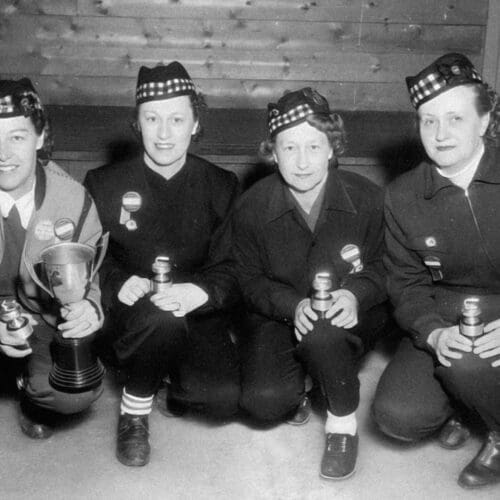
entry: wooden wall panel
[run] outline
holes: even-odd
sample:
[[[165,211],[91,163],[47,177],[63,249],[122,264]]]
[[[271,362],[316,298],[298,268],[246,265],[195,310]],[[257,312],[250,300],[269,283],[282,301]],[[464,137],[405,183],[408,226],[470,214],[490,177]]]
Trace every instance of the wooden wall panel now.
[[[212,107],[264,108],[269,101],[278,99],[283,91],[312,85],[334,101],[334,106],[349,110],[410,110],[403,77],[415,72],[434,58],[448,51],[466,52],[481,70],[489,0],[483,0],[255,0],[4,0],[0,5],[0,76],[16,78],[26,74],[38,82],[45,101],[50,104],[101,105],[128,106],[132,104],[137,71],[142,64],[150,66],[177,59],[184,63]]]

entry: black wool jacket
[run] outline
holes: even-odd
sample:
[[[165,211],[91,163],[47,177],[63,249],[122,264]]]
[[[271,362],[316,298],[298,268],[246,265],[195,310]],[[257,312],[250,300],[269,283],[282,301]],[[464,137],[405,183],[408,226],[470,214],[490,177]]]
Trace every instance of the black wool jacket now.
[[[329,271],[333,279],[334,289],[342,287],[351,291],[358,298],[361,313],[384,301],[386,297],[382,259],[383,243],[383,199],[381,190],[373,183],[359,175],[330,168],[326,184],[324,200],[314,232],[310,230],[287,193],[288,189],[278,173],[273,174],[257,183],[240,198],[232,220],[233,242],[233,255],[237,263],[237,275],[248,310],[281,322],[292,323],[298,302],[309,295],[314,275],[320,271]],[[361,250],[362,272],[351,273],[352,265],[341,259],[341,249],[348,244],[355,244]]]
[[[110,233],[109,249],[100,273],[104,304],[109,308],[116,302],[118,292],[125,281],[134,274],[144,277],[152,277],[151,265],[157,255],[168,255],[173,265],[173,282],[192,282],[205,290],[209,297],[208,303],[192,313],[193,315],[230,308],[239,297],[237,282],[228,270],[229,260],[230,235],[227,226],[228,215],[239,192],[239,186],[236,176],[194,155],[188,155],[185,164],[180,171],[168,181],[147,167],[141,157],[102,167],[88,172],[84,183],[94,199],[105,231]],[[130,191],[138,193],[142,199],[141,209],[131,215],[138,226],[133,232],[120,222],[123,195]]]
[[[385,260],[389,275],[388,284],[389,295],[395,307],[395,317],[399,324],[412,335],[417,346],[425,347],[428,335],[435,329],[457,324],[464,299],[473,296],[479,297],[484,320],[489,321],[500,318],[500,179],[499,150],[487,147],[469,187],[465,191],[437,173],[435,164],[425,162],[392,182],[387,189],[385,204],[387,254]]]

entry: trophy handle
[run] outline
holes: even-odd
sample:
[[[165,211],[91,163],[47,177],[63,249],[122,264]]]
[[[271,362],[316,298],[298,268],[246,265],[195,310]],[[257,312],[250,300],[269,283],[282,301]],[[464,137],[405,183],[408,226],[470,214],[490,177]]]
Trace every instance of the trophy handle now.
[[[92,268],[91,276],[90,277],[90,281],[93,280],[97,272],[101,266],[107,250],[109,241],[109,232],[105,232],[107,233],[103,234],[96,245],[96,254]]]
[[[36,284],[38,286],[42,289],[48,294],[52,297],[54,297],[54,295],[50,289],[43,283],[38,274],[32,262],[28,259],[24,259],[25,264],[31,277]],[[41,264],[43,267],[43,262],[40,262],[36,264]]]

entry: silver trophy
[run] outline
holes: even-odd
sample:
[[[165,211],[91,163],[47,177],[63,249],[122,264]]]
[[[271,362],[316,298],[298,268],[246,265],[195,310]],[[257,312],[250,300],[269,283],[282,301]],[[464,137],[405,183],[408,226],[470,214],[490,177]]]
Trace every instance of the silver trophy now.
[[[63,306],[80,301],[86,297],[91,283],[101,265],[107,249],[109,234],[104,234],[96,248],[82,243],[64,241],[50,246],[44,249],[41,254],[40,277],[32,266],[32,275],[36,283]],[[55,334],[52,352],[53,366],[49,376],[49,382],[54,388],[63,392],[75,393],[87,391],[99,386],[104,374],[104,369],[93,348],[94,334],[81,338],[65,338],[59,331]]]

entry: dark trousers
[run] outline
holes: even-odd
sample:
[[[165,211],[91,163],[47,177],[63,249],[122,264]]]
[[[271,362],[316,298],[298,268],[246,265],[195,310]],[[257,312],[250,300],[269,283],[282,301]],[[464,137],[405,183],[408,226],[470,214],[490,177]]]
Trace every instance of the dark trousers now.
[[[113,313],[114,327],[117,331],[118,337],[114,344],[118,356],[121,360],[127,376],[125,387],[127,393],[140,397],[150,396],[156,392],[165,376],[169,376],[171,383],[168,397],[174,399],[177,406],[181,406],[203,412],[216,417],[229,417],[238,411],[239,387],[239,369],[236,350],[229,336],[226,321],[222,320],[220,315],[204,317],[201,321],[175,317],[172,313],[159,310],[146,296],[132,306],[120,305]]]
[[[240,406],[258,420],[271,422],[284,419],[295,410],[304,394],[304,374],[308,372],[318,384],[326,400],[328,409],[333,415],[344,416],[356,411],[359,403],[359,381],[358,374],[361,357],[372,345],[385,324],[385,310],[378,309],[368,313],[365,320],[353,329],[348,330],[335,327],[325,320],[316,322],[313,331],[303,337],[298,344],[291,326],[254,315],[249,320],[247,335],[240,343],[241,385]]]
[[[471,370],[466,363],[452,362],[452,367],[443,367],[429,352],[415,348],[410,338],[403,338],[394,357],[386,368],[379,382],[372,408],[373,417],[381,429],[390,436],[406,440],[417,440],[428,436],[440,428],[447,419],[460,407],[464,406],[475,412],[484,422],[490,430],[500,431],[500,368],[494,368],[488,363],[483,363],[482,368]]]
[[[102,393],[102,385],[90,391],[73,394],[61,392],[50,386],[48,376],[52,367],[52,360],[50,348],[54,333],[54,328],[44,322],[40,316],[33,316],[38,323],[33,328],[33,333],[29,340],[33,351],[31,355],[21,360],[12,360],[2,355],[2,363],[10,373],[10,376],[22,375],[24,387],[22,395],[23,406],[31,411],[50,416],[51,413],[66,414],[72,414],[80,412],[88,408]],[[15,368],[18,373],[13,373]]]

